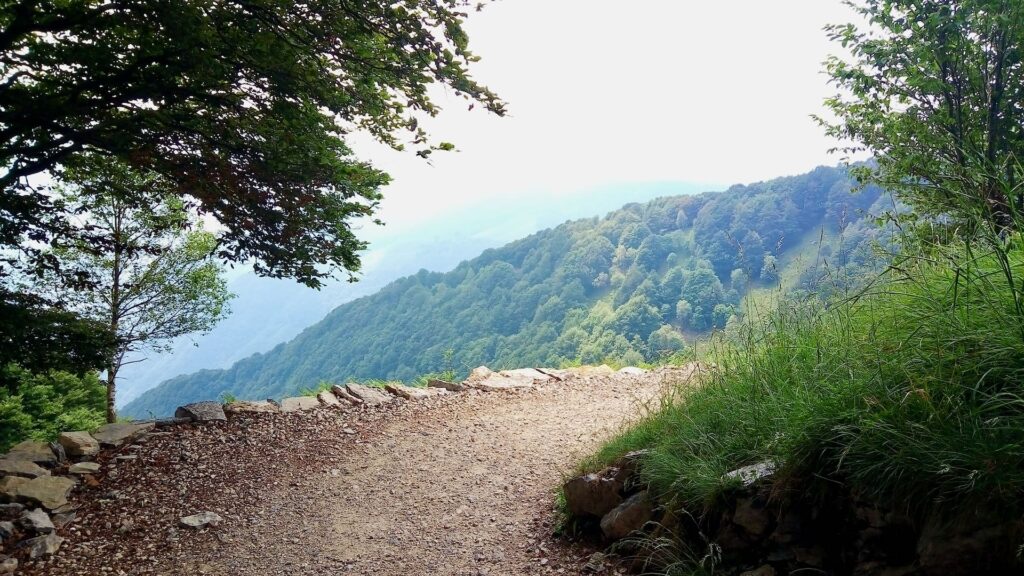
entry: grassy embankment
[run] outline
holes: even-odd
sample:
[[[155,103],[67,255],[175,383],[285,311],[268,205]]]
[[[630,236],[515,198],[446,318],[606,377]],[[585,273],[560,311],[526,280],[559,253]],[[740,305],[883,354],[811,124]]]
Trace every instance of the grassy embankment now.
[[[604,445],[583,467],[595,470],[631,450],[650,449],[641,474],[661,497],[699,514],[731,487],[722,475],[744,465],[771,459],[781,465],[781,475],[842,482],[856,492],[920,516],[934,514],[953,515],[983,509],[1008,518],[1020,516],[1024,481],[1024,300],[1024,249],[980,256],[948,250],[930,257],[904,261],[887,272],[873,287],[831,305],[786,303],[755,327],[747,326],[738,339],[709,346],[699,355],[718,364],[720,370],[699,386],[682,387],[645,418]]]

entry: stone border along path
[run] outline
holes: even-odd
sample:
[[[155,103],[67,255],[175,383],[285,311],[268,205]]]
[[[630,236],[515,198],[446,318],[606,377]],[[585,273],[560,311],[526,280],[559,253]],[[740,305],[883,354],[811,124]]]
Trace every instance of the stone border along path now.
[[[554,492],[574,465],[683,374],[677,369],[615,371],[603,366],[558,370],[525,369],[493,372],[481,366],[463,383],[433,381],[428,388],[335,386],[332,394],[264,402],[198,403],[179,408],[173,420],[106,425],[93,432],[65,432],[57,443],[22,442],[0,460],[0,574],[48,575],[161,574],[320,574],[328,571],[358,574],[451,574],[456,575],[578,573],[589,555],[551,538]]]

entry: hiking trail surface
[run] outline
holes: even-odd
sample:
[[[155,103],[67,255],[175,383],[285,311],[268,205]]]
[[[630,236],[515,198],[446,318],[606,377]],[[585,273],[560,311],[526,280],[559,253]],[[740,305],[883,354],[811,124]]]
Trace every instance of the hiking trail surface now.
[[[90,485],[76,491],[77,519],[61,531],[68,540],[55,557],[23,566],[23,575],[206,574],[218,575],[298,574],[451,575],[579,574],[592,551],[553,538],[555,494],[566,474],[603,441],[637,416],[674,381],[671,369],[636,375],[622,374],[578,377],[529,389],[487,393],[476,390],[379,408],[324,408],[298,413],[233,415],[227,423],[177,426],[151,435],[143,442],[100,458],[103,470]],[[209,511],[222,517],[220,524],[196,530],[180,526],[181,517]]]

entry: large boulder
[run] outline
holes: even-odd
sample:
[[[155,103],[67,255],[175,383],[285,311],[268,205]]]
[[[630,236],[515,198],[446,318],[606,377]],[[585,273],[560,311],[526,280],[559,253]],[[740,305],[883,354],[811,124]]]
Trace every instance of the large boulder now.
[[[205,401],[185,405],[177,408],[175,414],[175,418],[188,418],[196,422],[226,421],[226,417],[223,406],[220,402],[212,401]]]
[[[49,466],[55,466],[58,462],[58,457],[48,443],[26,440],[12,447],[5,458],[9,460],[23,460]]]
[[[587,474],[570,479],[563,486],[563,491],[568,509],[571,514],[577,516],[590,516],[596,518],[601,518],[622,502],[622,495],[623,483],[617,469],[609,468],[598,474]]]
[[[286,398],[281,400],[280,407],[281,412],[286,413],[312,410],[320,406],[320,402],[315,396],[303,396]]]
[[[90,434],[99,442],[101,446],[117,447],[135,440],[139,438],[151,430],[155,427],[155,423],[151,422],[143,423],[113,423],[102,426]]]
[[[606,538],[610,540],[619,540],[640,529],[653,518],[653,507],[646,491],[641,491],[627,499],[603,516],[600,522],[601,529]]]
[[[390,402],[394,399],[380,388],[367,386],[355,383],[349,383],[345,385],[345,390],[350,394],[369,406],[373,406]]]
[[[49,511],[68,504],[67,497],[76,482],[70,478],[55,476],[44,476],[29,480],[14,487],[15,500],[41,506]]]
[[[0,476],[17,476],[27,478],[33,478],[50,475],[50,471],[41,467],[30,460],[23,460],[2,458],[0,461]]]
[[[234,401],[226,404],[223,409],[228,413],[275,413],[280,411],[279,407],[270,401]]]
[[[59,444],[63,447],[67,455],[73,457],[88,457],[98,454],[100,450],[100,446],[97,440],[87,432],[84,431],[62,432],[58,439]]]

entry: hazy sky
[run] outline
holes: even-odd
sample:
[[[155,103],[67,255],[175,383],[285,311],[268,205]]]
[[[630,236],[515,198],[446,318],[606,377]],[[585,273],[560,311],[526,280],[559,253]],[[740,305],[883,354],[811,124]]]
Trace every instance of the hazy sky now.
[[[435,138],[455,142],[460,152],[435,154],[430,165],[409,152],[397,153],[363,139],[355,142],[356,151],[393,175],[381,213],[391,232],[408,228],[457,207],[517,195],[581,194],[591,187],[634,182],[683,181],[723,185],[803,172],[820,164],[834,164],[840,159],[826,153],[831,144],[810,117],[833,90],[827,85],[821,63],[835,48],[821,29],[827,23],[849,21],[849,13],[839,0],[704,0],[499,0],[468,19],[471,47],[483,59],[474,67],[475,75],[508,101],[509,115],[499,119],[479,109],[469,112],[464,101],[441,94],[445,111],[427,124]]]

